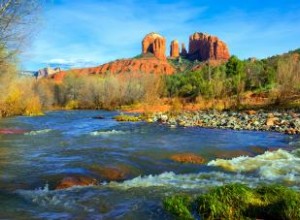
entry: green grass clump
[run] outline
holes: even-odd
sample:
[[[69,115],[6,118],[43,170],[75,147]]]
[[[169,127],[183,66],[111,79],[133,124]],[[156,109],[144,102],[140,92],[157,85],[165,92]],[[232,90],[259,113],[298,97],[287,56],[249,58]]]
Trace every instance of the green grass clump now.
[[[115,116],[114,118],[116,121],[123,122],[136,122],[141,121],[141,118],[137,116],[129,115],[117,115],[119,116]]]
[[[199,196],[197,200],[200,214],[204,219],[245,219],[244,216],[248,209],[249,205],[260,205],[261,201],[252,190],[248,187],[242,184],[230,184],[220,187],[216,187],[212,189],[206,194]]]
[[[257,187],[255,190],[241,184],[230,184],[223,186],[214,188],[207,193],[198,197],[197,201],[200,215],[205,219],[251,219],[255,218],[264,219],[271,219],[275,220],[284,219],[292,220],[296,219],[300,219],[300,194],[297,192],[286,187],[277,185],[268,185]]]
[[[253,189],[245,185],[236,183],[226,185],[212,188],[206,193],[193,198],[186,195],[179,195],[171,196],[165,199],[163,204],[165,209],[176,216],[180,219],[194,219],[192,213],[198,213],[201,219],[225,219],[230,220],[241,219],[254,219],[291,220],[300,219],[300,193],[296,191],[280,185],[263,185]]]
[[[287,219],[291,220],[300,219],[300,193],[286,187],[278,185],[268,185],[258,187],[255,191],[259,196],[261,200],[263,205],[257,208],[257,215],[261,218],[278,220],[283,219]]]
[[[190,219],[194,219],[190,211],[192,202],[192,198],[190,196],[186,195],[174,195],[176,196],[167,197],[163,202],[164,208],[175,216],[178,218],[176,219],[186,219],[186,220]]]

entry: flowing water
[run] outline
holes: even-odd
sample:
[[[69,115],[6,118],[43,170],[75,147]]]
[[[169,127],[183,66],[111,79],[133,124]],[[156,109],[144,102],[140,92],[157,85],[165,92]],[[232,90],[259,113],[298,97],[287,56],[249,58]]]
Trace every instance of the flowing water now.
[[[234,182],[239,182],[254,186],[261,183],[280,183],[297,189],[300,185],[300,155],[297,148],[300,144],[300,137],[268,132],[240,131],[195,128],[170,128],[163,124],[131,123],[123,123],[115,122],[112,118],[118,112],[94,111],[55,111],[40,117],[17,117],[0,120],[0,129],[14,129],[19,132],[1,132],[0,137],[0,219],[173,219],[170,215],[163,210],[161,202],[162,198],[175,192],[205,192],[209,187]],[[55,187],[64,176],[83,175],[95,178],[101,183],[97,186],[75,187],[63,190],[55,190]],[[170,159],[171,155],[186,152],[198,154],[205,158],[206,164],[183,164],[175,162]],[[111,167],[121,170],[125,173],[120,181],[111,181],[97,173],[106,167]],[[93,119],[99,115],[105,119]]]

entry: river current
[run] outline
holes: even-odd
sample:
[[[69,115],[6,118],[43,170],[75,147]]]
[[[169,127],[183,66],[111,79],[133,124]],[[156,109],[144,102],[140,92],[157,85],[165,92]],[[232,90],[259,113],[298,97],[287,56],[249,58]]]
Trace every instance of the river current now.
[[[290,136],[274,132],[242,131],[196,128],[171,128],[163,124],[155,123],[151,124],[143,122],[133,123],[116,122],[113,118],[119,112],[97,111],[54,111],[40,117],[17,117],[0,120],[0,129],[12,129],[25,131],[17,133],[7,133],[0,134],[0,219],[172,219],[171,215],[163,210],[161,201],[166,196],[179,192],[194,193],[205,192],[209,187],[221,185],[227,183],[238,182],[253,186],[263,183],[280,183],[296,189],[300,188],[300,140],[298,136]],[[62,178],[73,175],[82,175],[94,177],[101,183],[97,186],[77,187],[61,190],[55,190],[55,186]],[[173,154],[189,152],[201,155],[207,161],[203,164],[181,164],[170,159]],[[110,181],[98,175],[95,171],[106,167],[113,167],[127,171],[123,179],[116,181]],[[102,115],[104,119],[93,118]]]

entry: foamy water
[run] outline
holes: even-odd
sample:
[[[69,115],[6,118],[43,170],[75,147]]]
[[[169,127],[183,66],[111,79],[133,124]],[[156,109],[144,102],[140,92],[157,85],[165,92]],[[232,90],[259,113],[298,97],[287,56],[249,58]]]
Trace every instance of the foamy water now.
[[[217,159],[209,162],[207,166],[213,166],[220,167],[226,170],[234,172],[256,172],[260,178],[268,180],[276,180],[285,181],[298,184],[300,181],[300,158],[294,154],[298,152],[290,152],[280,149],[270,152],[268,151],[263,154],[254,157],[244,156],[233,158],[229,160],[221,159]]]
[[[164,172],[164,173],[157,175],[140,176],[133,179],[122,182],[123,183],[112,182],[107,185],[110,187],[114,187],[124,189],[136,188],[159,187],[168,187],[182,189],[206,189],[213,186],[219,186],[228,183],[235,182],[247,184],[250,184],[254,186],[260,182],[260,179],[255,177],[250,177],[245,175],[237,174],[231,174],[220,172],[206,172],[195,174],[176,174],[173,172]]]
[[[262,183],[274,183],[274,179],[278,183],[286,183],[292,186],[297,187],[300,183],[300,158],[295,155],[298,151],[290,152],[281,149],[271,152],[265,152],[264,154],[253,157],[243,156],[230,159],[231,160],[217,159],[211,161],[206,165],[220,167],[229,172],[203,172],[192,174],[176,174],[173,172],[167,172],[157,175],[140,176],[120,183],[113,182],[109,183],[109,187],[115,187],[125,189],[140,187],[144,188],[149,187],[169,187],[187,189],[206,189],[212,186],[219,186],[228,183],[236,182],[246,184],[250,186],[255,186]]]
[[[90,133],[90,135],[95,136],[105,136],[114,135],[125,134],[128,132],[116,130],[109,130],[107,131],[95,131]]]
[[[39,205],[37,206],[48,207],[46,208],[53,207],[62,207],[65,209],[72,209],[79,208],[75,199],[73,198],[68,198],[66,193],[61,193],[58,191],[50,191],[47,184],[42,188],[34,190],[17,190],[16,193],[20,195],[26,200],[33,203]]]
[[[24,135],[31,135],[31,136],[44,134],[48,133],[52,131],[52,129],[42,129],[44,130],[40,130],[32,131],[24,133]]]

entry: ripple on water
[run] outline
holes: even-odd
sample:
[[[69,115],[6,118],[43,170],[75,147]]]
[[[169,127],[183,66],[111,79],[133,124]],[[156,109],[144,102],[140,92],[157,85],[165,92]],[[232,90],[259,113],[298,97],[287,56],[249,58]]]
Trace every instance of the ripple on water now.
[[[35,135],[39,135],[48,133],[52,131],[52,129],[42,129],[44,130],[40,130],[32,131],[24,133],[24,135],[30,135],[34,136]]]
[[[118,130],[116,130],[112,129],[114,130],[100,131],[94,131],[90,133],[90,135],[95,136],[106,136],[115,135],[126,134],[129,132]]]
[[[299,143],[299,138],[286,136],[278,133],[238,131],[196,128],[182,128],[170,129],[166,126],[159,124],[150,124],[142,123],[136,124],[115,122],[112,118],[115,112],[84,111],[59,111],[47,113],[44,117],[18,117],[3,120],[1,126],[5,128],[14,127],[30,131],[23,135],[0,135],[0,166],[2,170],[0,174],[2,185],[11,186],[14,180],[16,187],[4,187],[12,191],[18,188],[17,195],[21,200],[14,201],[15,209],[11,213],[12,217],[26,213],[34,218],[53,219],[77,219],[105,219],[104,215],[109,219],[123,218],[129,216],[136,219],[139,209],[143,213],[139,219],[149,219],[152,214],[157,212],[157,206],[152,207],[151,203],[161,205],[160,201],[164,194],[176,191],[201,192],[212,186],[222,185],[226,183],[239,182],[254,186],[261,183],[287,182],[292,186],[299,186],[299,154],[282,150],[266,153],[265,150],[281,148],[287,150],[286,146],[290,144],[290,148],[295,148]],[[114,167],[118,163],[133,166],[136,170],[122,182],[109,182],[105,185],[90,187],[77,187],[67,190],[31,189],[48,181],[51,187],[60,179],[71,174],[96,175],[101,181],[100,174],[90,168],[94,165],[98,167]],[[199,154],[211,161],[209,165],[193,165],[176,163],[169,160],[170,154],[189,152]],[[219,161],[217,152],[225,152],[232,151],[239,153],[224,156],[231,159],[223,162],[230,163],[237,168],[229,171],[220,165],[212,165],[214,161]],[[251,146],[258,146],[251,155],[261,154],[264,156],[250,157],[238,157],[242,154],[252,151]],[[249,166],[259,162],[259,167],[239,170],[238,167]],[[96,120],[91,117],[101,114],[106,118],[102,120]],[[168,219],[162,213],[157,215],[157,219]],[[8,209],[2,209],[0,204],[0,216]],[[18,184],[26,182],[26,187]],[[108,208],[104,202],[109,200]],[[273,159],[267,160],[268,155]],[[26,208],[21,207],[25,204]]]

